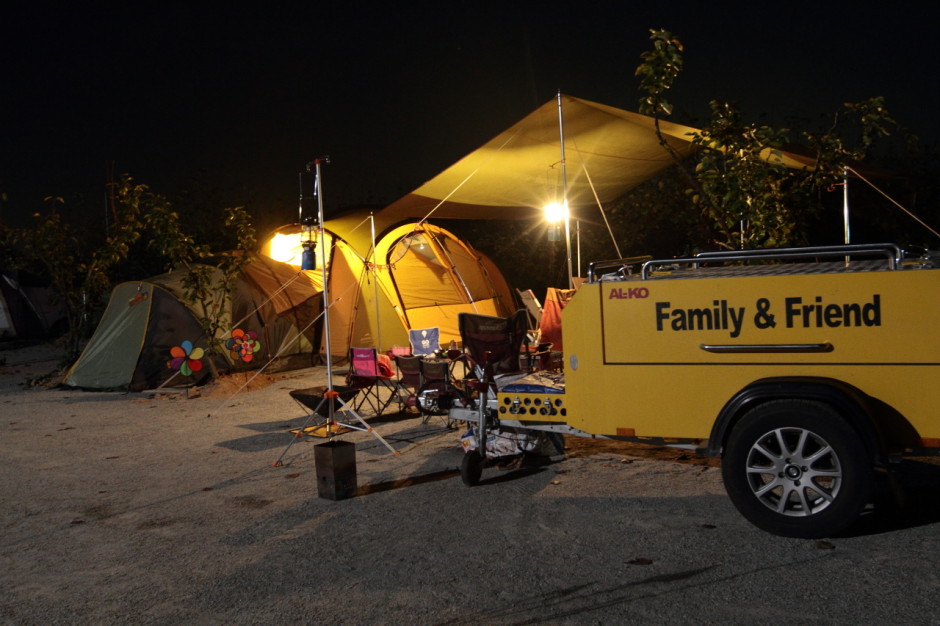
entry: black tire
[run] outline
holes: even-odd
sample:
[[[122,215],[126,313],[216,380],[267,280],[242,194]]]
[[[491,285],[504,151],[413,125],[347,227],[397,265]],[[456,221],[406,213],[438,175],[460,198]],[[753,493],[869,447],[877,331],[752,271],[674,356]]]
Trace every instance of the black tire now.
[[[840,415],[827,405],[814,401],[793,399],[766,402],[749,411],[734,428],[726,444],[722,467],[724,485],[732,502],[742,515],[757,527],[776,535],[804,538],[818,538],[831,536],[854,522],[868,502],[873,478],[872,463],[859,436]]]
[[[465,485],[472,487],[478,485],[482,474],[484,460],[478,451],[472,451],[464,454],[461,465],[461,478]]]

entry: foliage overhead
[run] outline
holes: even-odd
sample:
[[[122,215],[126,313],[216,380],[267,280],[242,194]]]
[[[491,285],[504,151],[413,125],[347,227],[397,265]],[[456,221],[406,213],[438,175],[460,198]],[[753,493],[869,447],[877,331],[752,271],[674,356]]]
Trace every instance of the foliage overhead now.
[[[744,122],[737,106],[726,102],[711,101],[711,121],[692,138],[699,151],[690,170],[686,169],[690,202],[705,218],[712,232],[710,244],[729,249],[783,246],[805,243],[808,226],[819,212],[821,191],[843,180],[846,165],[863,159],[876,140],[890,135],[898,127],[885,108],[883,98],[877,97],[859,103],[847,104],[834,115],[832,125],[823,132],[802,131],[794,137],[789,129]],[[669,149],[659,129],[659,119],[672,113],[673,108],[665,96],[675,82],[683,64],[683,45],[673,34],[665,30],[651,30],[652,50],[643,53],[636,74],[640,79],[640,111],[654,117],[662,145]],[[799,170],[784,165],[781,150],[792,147],[793,140],[809,149],[812,163]]]
[[[219,312],[224,306],[238,273],[249,258],[238,251],[214,250],[208,242],[198,240],[183,230],[179,216],[167,199],[125,174],[112,188],[108,229],[103,238],[80,232],[62,218],[59,208],[65,202],[60,198],[47,198],[50,212],[34,214],[32,227],[19,229],[0,225],[6,264],[15,269],[29,270],[47,277],[53,292],[66,310],[68,328],[65,338],[66,359],[72,361],[79,355],[82,345],[97,325],[103,305],[112,286],[113,277],[120,274],[122,265],[134,263],[134,257],[144,255],[156,260],[162,271],[184,268],[188,272],[184,282],[184,297],[193,303],[199,303],[206,314],[200,319],[207,337],[214,338],[219,330]],[[232,232],[239,249],[254,249],[254,231],[247,213],[240,207],[225,209],[224,227],[220,233]],[[221,270],[222,284],[217,286],[212,279],[214,271],[206,262]]]

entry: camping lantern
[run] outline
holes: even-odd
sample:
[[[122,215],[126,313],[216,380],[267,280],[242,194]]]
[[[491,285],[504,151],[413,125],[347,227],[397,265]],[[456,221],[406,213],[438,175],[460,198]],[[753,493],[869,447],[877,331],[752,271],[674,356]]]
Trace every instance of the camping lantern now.
[[[316,242],[314,238],[314,228],[315,220],[311,216],[303,219],[301,226],[301,233],[303,253],[302,254],[301,269],[306,270],[316,270],[316,256],[315,252],[316,246]]]

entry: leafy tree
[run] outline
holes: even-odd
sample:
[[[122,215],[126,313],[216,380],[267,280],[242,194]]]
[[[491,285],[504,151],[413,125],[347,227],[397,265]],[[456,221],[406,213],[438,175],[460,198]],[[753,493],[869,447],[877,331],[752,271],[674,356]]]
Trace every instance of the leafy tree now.
[[[231,296],[242,268],[250,260],[242,251],[255,248],[255,234],[250,218],[242,207],[224,208],[224,229],[213,233],[217,239],[226,240],[226,233],[231,235],[236,245],[236,250],[216,250],[183,231],[179,214],[164,197],[151,193],[145,185],[136,184],[126,175],[118,187],[119,204],[128,204],[145,210],[145,226],[152,234],[147,243],[151,250],[167,259],[167,269],[184,268],[187,272],[183,282],[184,296],[200,314],[198,318],[209,344],[210,352],[221,353],[223,348],[220,337],[227,328],[223,328],[224,318],[222,314],[229,306]],[[210,358],[207,362],[214,371],[214,361]]]
[[[66,309],[68,328],[65,337],[65,357],[70,362],[79,355],[83,343],[97,325],[103,304],[112,286],[112,278],[128,265],[158,267],[163,271],[184,267],[188,273],[184,283],[184,297],[205,313],[199,318],[212,349],[220,349],[215,338],[220,332],[220,312],[225,308],[239,272],[249,258],[238,251],[216,250],[183,231],[179,216],[167,199],[125,175],[112,187],[110,227],[102,240],[78,231],[62,218],[59,208],[63,203],[62,198],[47,198],[51,210],[46,214],[34,214],[32,227],[20,229],[2,227],[4,247],[15,267],[39,270],[48,277],[52,289]],[[224,232],[231,232],[240,249],[253,249],[254,233],[248,214],[240,207],[225,209]],[[149,256],[146,264],[131,256]],[[221,284],[215,281],[216,273],[222,277]]]
[[[792,245],[805,242],[807,226],[821,208],[819,198],[822,190],[842,180],[845,166],[866,156],[876,139],[888,136],[897,126],[885,108],[881,97],[847,105],[834,115],[832,125],[823,132],[798,132],[797,142],[809,148],[811,158],[804,168],[796,169],[785,164],[782,151],[791,141],[790,129],[745,123],[737,106],[723,102],[711,101],[712,120],[692,139],[699,149],[691,171],[681,163],[691,200],[706,219],[713,233],[712,244],[729,249]],[[636,71],[644,95],[639,100],[640,112],[654,117],[661,144],[679,161],[659,129],[659,119],[672,113],[673,107],[666,97],[683,66],[683,44],[667,30],[651,30],[652,49],[641,55],[642,62]]]

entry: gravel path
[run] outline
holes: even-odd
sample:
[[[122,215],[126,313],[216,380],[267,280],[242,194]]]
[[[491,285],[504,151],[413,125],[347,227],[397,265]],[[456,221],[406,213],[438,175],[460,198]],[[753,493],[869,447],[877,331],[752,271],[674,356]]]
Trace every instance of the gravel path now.
[[[298,440],[284,456],[284,467],[271,466],[293,439],[287,430],[302,423],[304,412],[287,391],[324,383],[326,373],[320,367],[279,377],[260,389],[232,394],[240,379],[199,394],[123,394],[25,388],[23,381],[55,363],[52,348],[0,351],[0,624],[255,624],[259,623],[578,624],[662,623],[939,624],[937,556],[940,551],[940,467],[918,461],[904,464],[911,506],[901,515],[881,505],[843,536],[821,541],[779,538],[757,530],[738,515],[725,495],[715,462],[620,443],[568,438],[567,457],[551,464],[506,472],[487,468],[480,486],[467,489],[459,479],[459,433],[412,416],[369,421],[401,455],[395,457],[369,433],[351,433],[341,438],[356,443],[358,495],[338,502],[317,497],[313,438]]]

